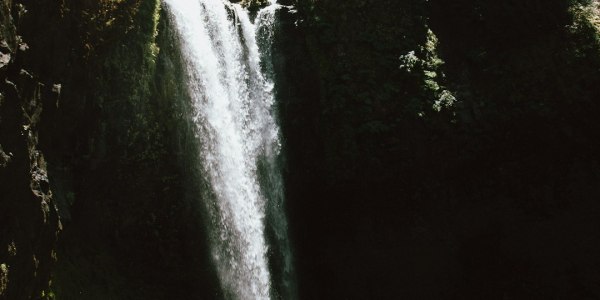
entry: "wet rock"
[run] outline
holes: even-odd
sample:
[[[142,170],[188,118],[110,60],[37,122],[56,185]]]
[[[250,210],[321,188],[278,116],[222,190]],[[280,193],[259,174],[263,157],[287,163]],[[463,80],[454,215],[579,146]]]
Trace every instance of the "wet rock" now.
[[[5,53],[0,52],[0,68],[4,67],[5,66],[9,63],[11,59],[11,55],[8,53],[5,54]]]
[[[45,95],[52,95],[50,89],[40,83],[34,72],[22,70],[22,62],[14,59],[18,52],[27,50],[28,46],[17,33],[11,10],[17,12],[18,18],[25,13],[24,7],[15,4],[11,1],[1,1],[0,6],[0,299],[38,299],[50,285],[50,272],[54,262],[53,255],[60,227],[60,222],[54,203],[44,155],[40,148],[39,128]]]
[[[10,155],[5,153],[2,148],[2,145],[0,145],[0,167],[6,167],[10,161],[11,160],[11,156]]]
[[[239,3],[243,6],[246,7],[251,10],[256,10],[260,9],[260,8],[268,5],[270,1],[266,0],[238,0],[236,1],[231,1],[234,3]]]

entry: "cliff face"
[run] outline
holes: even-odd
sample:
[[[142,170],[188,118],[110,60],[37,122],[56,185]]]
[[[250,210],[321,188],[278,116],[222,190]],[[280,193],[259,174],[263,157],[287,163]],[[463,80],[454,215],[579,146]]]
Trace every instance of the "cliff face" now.
[[[0,89],[0,229],[0,296],[4,299],[21,299],[38,298],[48,289],[51,269],[56,259],[55,244],[61,227],[52,190],[50,188],[46,161],[39,140],[41,117],[45,106],[54,104],[59,96],[59,92],[54,86],[41,83],[37,77],[24,68],[22,57],[28,46],[17,33],[16,25],[21,21],[22,7],[11,1],[4,1],[0,5]]]
[[[350,298],[461,299],[510,299],[579,298],[600,293],[591,284],[598,275],[589,266],[598,264],[598,259],[586,253],[597,252],[598,235],[588,230],[599,225],[593,214],[597,212],[599,147],[595,137],[598,130],[598,86],[600,79],[600,48],[589,1],[533,1],[514,3],[481,1],[297,1],[298,13],[288,28],[294,37],[279,43],[283,50],[284,82],[295,87],[281,90],[282,119],[288,159],[288,197],[292,230],[296,240],[300,291],[306,299]]]
[[[2,68],[2,77],[10,81],[2,84],[2,186],[2,244],[2,295],[10,299],[53,297],[60,299],[173,299],[218,297],[219,293],[204,241],[195,163],[197,146],[186,116],[190,111],[182,86],[179,58],[166,16],[160,9],[159,1],[85,1],[81,2],[21,1],[12,3],[3,2],[3,40],[7,40],[11,51],[11,62]],[[23,52],[18,50],[17,32],[28,42],[29,51]],[[8,15],[10,4],[14,15],[21,9],[16,32]],[[64,228],[56,244],[60,216]]]

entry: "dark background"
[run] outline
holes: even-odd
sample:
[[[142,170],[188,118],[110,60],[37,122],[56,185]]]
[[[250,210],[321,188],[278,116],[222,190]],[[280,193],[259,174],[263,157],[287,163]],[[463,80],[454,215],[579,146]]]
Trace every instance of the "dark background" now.
[[[588,23],[582,23],[572,1],[431,1],[320,1],[298,4],[302,21],[298,27],[284,21],[279,41],[282,79],[280,83],[281,115],[288,159],[287,194],[301,298],[310,299],[600,299],[600,234],[599,134],[600,62],[597,31]],[[438,55],[445,63],[436,69],[438,84],[454,93],[457,103],[438,112],[431,108],[438,94],[428,86],[423,72],[433,69],[425,63],[410,73],[400,68],[399,56],[413,50],[421,59],[430,55],[420,47],[426,44],[428,29],[439,38]]]

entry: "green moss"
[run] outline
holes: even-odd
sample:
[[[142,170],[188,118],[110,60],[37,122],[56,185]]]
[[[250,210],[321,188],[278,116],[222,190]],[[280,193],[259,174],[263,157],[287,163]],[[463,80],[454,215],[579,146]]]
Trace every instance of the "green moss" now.
[[[151,57],[156,58],[160,50],[156,41],[159,32],[158,31],[158,27],[160,19],[161,5],[161,0],[156,0],[155,3],[153,12],[152,16],[152,21],[153,25],[152,28],[152,41],[150,44],[150,53]]]

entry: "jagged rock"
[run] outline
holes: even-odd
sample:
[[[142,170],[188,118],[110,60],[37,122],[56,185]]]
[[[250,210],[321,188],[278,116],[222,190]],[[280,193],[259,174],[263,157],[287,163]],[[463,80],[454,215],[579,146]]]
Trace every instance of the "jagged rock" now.
[[[49,286],[51,266],[54,262],[53,255],[60,227],[60,223],[49,184],[47,168],[43,153],[40,149],[39,126],[45,95],[52,95],[51,91],[38,81],[34,73],[23,70],[20,62],[14,61],[17,50],[25,51],[28,47],[17,34],[10,9],[17,9],[19,17],[25,12],[23,7],[10,1],[1,1],[0,6],[0,77],[0,85],[0,299],[38,299]]]
[[[11,58],[10,52],[5,54],[1,52],[0,53],[0,68],[4,67],[5,66],[10,62]]]
[[[0,167],[6,167],[10,161],[11,160],[11,156],[10,155],[5,153],[2,148],[2,145],[0,145]]]

